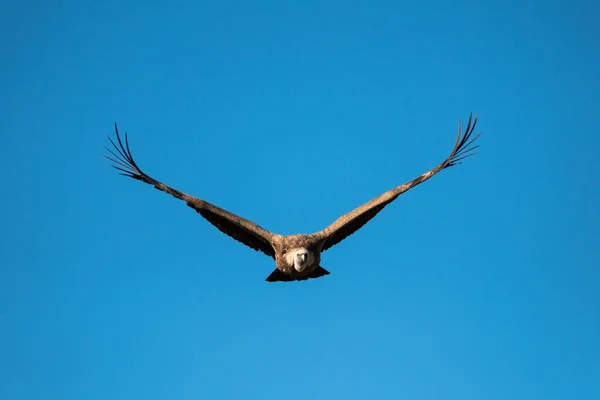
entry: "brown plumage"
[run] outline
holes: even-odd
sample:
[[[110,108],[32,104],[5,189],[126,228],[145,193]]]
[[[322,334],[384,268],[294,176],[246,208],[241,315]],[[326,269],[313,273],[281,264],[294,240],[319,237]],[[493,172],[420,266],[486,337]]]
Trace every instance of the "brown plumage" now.
[[[238,216],[201,199],[186,194],[170,187],[150,177],[141,170],[132,157],[126,132],[124,142],[122,141],[115,122],[115,128],[118,145],[108,137],[116,152],[106,148],[112,156],[105,156],[114,163],[113,167],[121,171],[121,175],[127,176],[152,185],[157,189],[167,193],[183,201],[221,231],[247,246],[274,258],[277,268],[265,279],[270,282],[304,280],[330,274],[320,264],[321,253],[344,240],[362,227],[386,206],[392,202],[401,194],[430,178],[441,170],[461,163],[462,160],[474,154],[473,150],[479,146],[471,146],[481,133],[472,138],[477,120],[477,116],[473,121],[471,113],[465,133],[461,136],[461,123],[459,123],[457,140],[451,153],[445,160],[431,170],[404,184],[388,191],[350,212],[340,217],[324,230],[311,234],[302,234],[285,236],[272,233],[251,221]]]

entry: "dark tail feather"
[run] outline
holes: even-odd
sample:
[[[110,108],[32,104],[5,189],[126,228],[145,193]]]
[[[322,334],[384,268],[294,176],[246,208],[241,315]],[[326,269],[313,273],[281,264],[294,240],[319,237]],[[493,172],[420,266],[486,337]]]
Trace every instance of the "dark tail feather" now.
[[[275,269],[266,279],[266,281],[271,282],[283,281],[287,282],[294,281],[295,279],[289,275],[286,274],[282,272],[278,269]]]
[[[330,272],[319,266],[319,267],[309,275],[308,278],[318,278],[330,274]]]
[[[300,278],[295,278],[280,271],[281,270],[275,269],[266,279],[266,281],[271,282],[275,282],[279,281],[288,282],[299,280],[306,280],[310,278],[317,278],[331,274],[326,270],[319,266],[310,275]]]

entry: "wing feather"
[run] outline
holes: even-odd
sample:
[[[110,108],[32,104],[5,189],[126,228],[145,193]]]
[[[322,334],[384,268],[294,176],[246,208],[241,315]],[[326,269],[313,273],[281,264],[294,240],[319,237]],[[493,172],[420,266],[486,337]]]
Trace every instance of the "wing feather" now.
[[[373,218],[386,206],[395,200],[398,196],[419,184],[427,180],[442,170],[449,167],[460,164],[466,158],[475,154],[474,150],[479,146],[473,146],[474,141],[482,134],[480,132],[473,137],[473,132],[477,122],[477,116],[473,121],[471,112],[465,134],[461,136],[462,126],[459,120],[458,133],[455,145],[449,156],[441,163],[429,171],[410,181],[402,185],[388,191],[339,218],[326,228],[318,233],[323,239],[323,246],[322,251],[329,249],[357,231]]]
[[[105,147],[110,154],[104,156],[113,163],[112,167],[118,170],[120,174],[152,185],[157,189],[169,194],[178,199],[185,201],[187,205],[195,210],[210,223],[224,233],[236,240],[255,250],[260,251],[269,256],[274,257],[275,252],[271,244],[273,234],[253,222],[238,216],[204,200],[191,196],[172,188],[145,174],[139,167],[133,158],[129,146],[127,133],[125,133],[125,143],[121,138],[115,122],[115,128],[117,143],[109,137],[108,138],[115,150]]]

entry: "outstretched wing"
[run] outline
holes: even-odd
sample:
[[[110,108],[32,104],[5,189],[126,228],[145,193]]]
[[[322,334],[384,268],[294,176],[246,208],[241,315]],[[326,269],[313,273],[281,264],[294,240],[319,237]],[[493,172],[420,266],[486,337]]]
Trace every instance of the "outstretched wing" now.
[[[113,146],[115,151],[105,147],[112,156],[104,156],[114,163],[113,167],[120,171],[122,175],[130,177],[152,185],[157,189],[167,193],[178,199],[185,201],[187,205],[194,209],[214,226],[224,233],[247,246],[274,258],[275,254],[271,241],[273,234],[254,223],[229,212],[201,199],[185,194],[162,183],[145,174],[138,166],[132,156],[128,143],[127,133],[125,133],[125,142],[121,141],[116,122],[115,124],[116,138],[119,146],[109,137],[108,138]]]
[[[479,146],[472,146],[473,142],[482,134],[480,133],[473,137],[472,136],[477,120],[477,116],[473,121],[471,112],[465,134],[461,137],[461,124],[459,120],[458,133],[456,143],[448,158],[431,170],[404,184],[388,191],[359,207],[347,214],[339,218],[329,226],[316,234],[322,236],[324,242],[322,252],[337,244],[361,228],[387,205],[394,201],[398,196],[417,185],[427,180],[440,171],[444,169],[461,163],[461,161],[476,153],[472,152]]]

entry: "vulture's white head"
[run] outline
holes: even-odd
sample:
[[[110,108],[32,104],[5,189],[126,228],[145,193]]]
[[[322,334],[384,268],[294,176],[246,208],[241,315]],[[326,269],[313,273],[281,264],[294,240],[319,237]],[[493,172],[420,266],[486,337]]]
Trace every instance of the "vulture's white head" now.
[[[299,272],[302,272],[309,266],[314,262],[314,255],[308,250],[304,248],[299,248],[291,252],[293,256],[291,262],[295,270]]]

